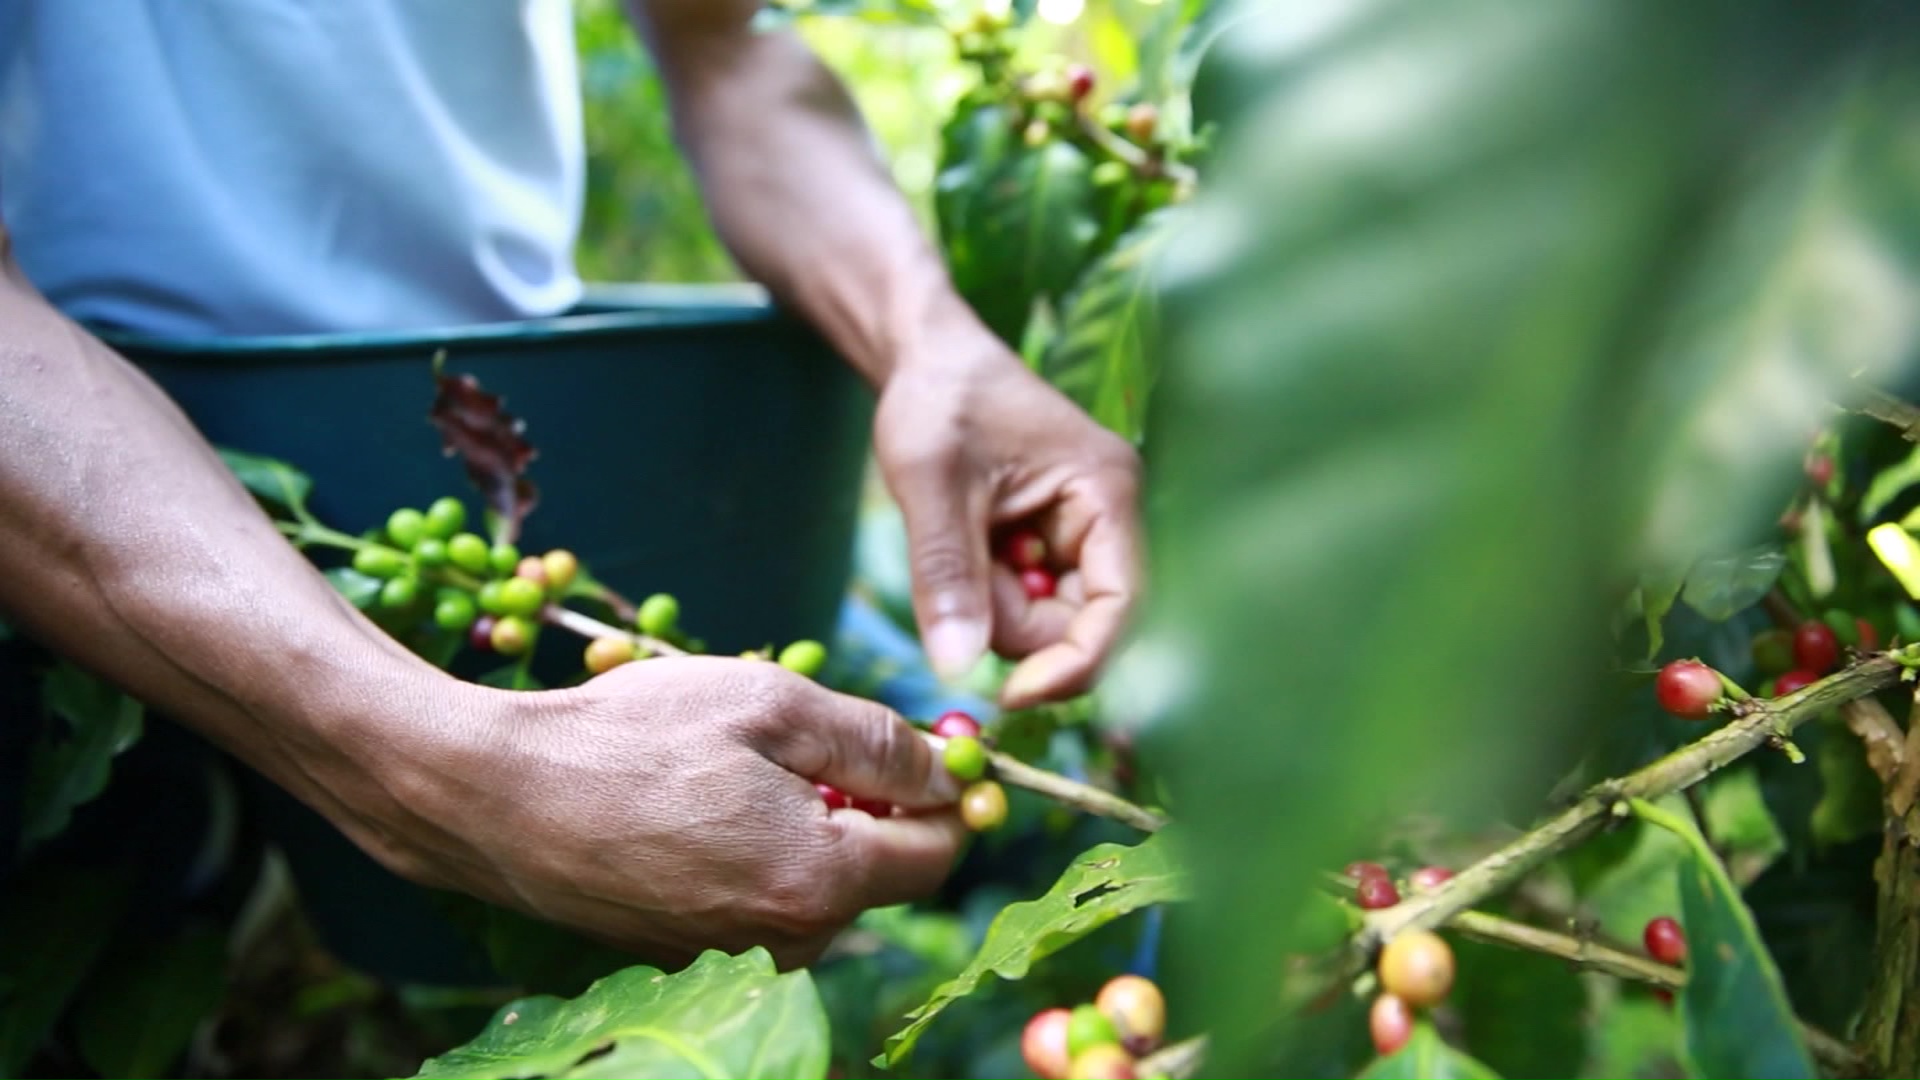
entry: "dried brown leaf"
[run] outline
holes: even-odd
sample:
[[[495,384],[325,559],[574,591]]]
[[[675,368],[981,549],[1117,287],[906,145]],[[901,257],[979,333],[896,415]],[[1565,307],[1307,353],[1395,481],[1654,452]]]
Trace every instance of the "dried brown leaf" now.
[[[500,396],[483,390],[473,374],[448,375],[435,360],[436,394],[429,417],[441,434],[444,454],[460,454],[469,478],[501,520],[504,540],[517,541],[524,519],[538,504],[538,489],[524,474],[538,453],[524,437],[524,422],[506,411]]]

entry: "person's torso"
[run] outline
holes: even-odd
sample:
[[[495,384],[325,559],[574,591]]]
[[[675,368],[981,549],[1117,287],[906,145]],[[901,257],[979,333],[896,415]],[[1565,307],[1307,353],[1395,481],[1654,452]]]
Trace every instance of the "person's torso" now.
[[[0,0],[0,212],[26,274],[58,306],[80,321],[167,335],[286,333],[415,328],[550,314],[571,305],[580,293],[571,255],[579,218],[584,154],[569,0]]]

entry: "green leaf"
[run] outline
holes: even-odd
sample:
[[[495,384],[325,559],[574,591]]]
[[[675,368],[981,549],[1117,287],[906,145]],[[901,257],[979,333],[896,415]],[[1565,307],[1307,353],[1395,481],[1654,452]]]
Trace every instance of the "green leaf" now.
[[[1578,970],[1560,960],[1541,954],[1464,940],[1452,941],[1458,976],[1448,1002],[1460,1019],[1459,1039],[1487,1066],[1506,1076],[1576,1076],[1586,1060],[1589,1005],[1587,989]]]
[[[1664,621],[1678,596],[1686,579],[1685,572],[1651,571],[1642,573],[1639,586],[1642,614],[1649,642],[1645,657],[1650,661],[1658,654],[1664,642]]]
[[[50,733],[31,749],[25,786],[21,841],[24,850],[31,850],[66,829],[74,810],[97,797],[108,784],[113,759],[137,742],[144,729],[144,706],[112,685],[64,661],[49,670],[42,687],[44,705],[67,723],[64,737]]]
[[[218,452],[222,460],[248,490],[256,497],[304,516],[306,500],[311,493],[312,481],[306,474],[286,463],[276,459],[220,447]]]
[[[985,322],[1011,347],[1017,348],[1036,300],[1058,301],[1088,262],[1100,230],[1094,211],[1091,165],[1084,153],[1071,143],[1054,139],[1038,148],[1029,148],[1009,129],[1010,115],[1003,106],[987,105],[963,113],[950,123],[944,142],[948,156],[936,182],[936,207],[956,286]]]
[[[1733,554],[1699,559],[1688,573],[1682,597],[1689,607],[1708,619],[1725,620],[1759,601],[1774,584],[1786,563],[1786,556],[1779,548],[1767,546]]]
[[[876,1065],[892,1068],[907,1058],[920,1035],[949,1004],[973,992],[989,974],[1013,981],[1024,977],[1034,963],[1070,945],[1117,918],[1150,905],[1185,899],[1186,879],[1171,859],[1163,831],[1134,846],[1101,844],[1080,855],[1047,893],[1036,900],[1007,905],[992,923],[978,952],[958,976],[938,987],[928,1001],[907,1015],[908,1025],[887,1038],[884,1053],[873,1060]]]
[[[1873,868],[1882,846],[1877,837],[1812,853],[1802,864],[1780,859],[1748,887],[1744,894],[1770,952],[1781,971],[1794,1012],[1810,1022],[1830,1030],[1846,1030],[1862,1005],[1875,964],[1875,918],[1877,899]]]
[[[1915,447],[1898,462],[1880,471],[1874,476],[1860,500],[1857,519],[1863,524],[1870,524],[1885,510],[1920,481],[1920,447]]]
[[[94,1070],[104,1076],[138,1078],[171,1076],[171,1067],[190,1042],[200,1021],[218,1005],[225,992],[226,935],[211,927],[192,927],[158,940],[119,948],[96,970],[74,1004],[73,1023],[81,1054]]]
[[[132,895],[130,877],[119,871],[43,867],[11,879],[0,895],[0,940],[7,944],[0,952],[0,1075],[16,1076],[65,1007],[109,940]]]
[[[1041,373],[1106,427],[1134,441],[1139,439],[1154,373],[1145,344],[1153,332],[1154,297],[1150,289],[1154,261],[1178,219],[1178,207],[1169,207],[1146,217],[1090,268],[1064,301],[1059,332],[1042,358]]]
[[[370,611],[377,603],[383,584],[381,580],[349,567],[336,567],[325,570],[323,575],[334,588],[339,593],[357,608]]]
[[[582,1077],[816,1078],[825,1076],[829,1058],[827,1019],[809,974],[800,970],[777,975],[770,955],[758,948],[734,957],[706,951],[686,970],[670,975],[645,966],[630,967],[596,982],[585,994],[569,1001],[546,995],[521,999],[501,1008],[484,1031],[466,1045],[425,1062],[417,1076],[489,1078]]]
[[[1779,973],[1761,939],[1755,920],[1707,843],[1686,819],[1636,800],[1633,808],[1644,819],[1671,831],[1684,840],[1690,857],[1677,874],[1681,906],[1680,921],[1688,939],[1687,982],[1678,997],[1683,1029],[1683,1053],[1695,1075],[1713,1077],[1754,1076],[1789,1078],[1818,1076],[1805,1049]]]
[[[1427,1021],[1418,1021],[1406,1045],[1394,1054],[1378,1058],[1358,1074],[1358,1080],[1498,1080],[1498,1074],[1480,1062],[1448,1045]]]

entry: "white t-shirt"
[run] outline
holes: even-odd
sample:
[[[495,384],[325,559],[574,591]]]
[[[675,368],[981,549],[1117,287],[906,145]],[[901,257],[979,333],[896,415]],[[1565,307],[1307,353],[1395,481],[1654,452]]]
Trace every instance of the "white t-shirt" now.
[[[0,0],[0,211],[26,274],[58,307],[80,320],[151,333],[192,335],[409,329],[553,314],[579,297],[571,254],[580,212],[584,154],[569,0]]]

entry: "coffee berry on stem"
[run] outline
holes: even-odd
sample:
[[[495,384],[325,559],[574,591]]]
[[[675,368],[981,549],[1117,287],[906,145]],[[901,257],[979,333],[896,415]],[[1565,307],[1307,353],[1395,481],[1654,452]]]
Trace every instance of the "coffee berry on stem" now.
[[[1699,660],[1675,660],[1660,669],[1655,681],[1655,693],[1661,707],[1671,714],[1684,719],[1706,719],[1725,696],[1725,687],[1719,674]]]

